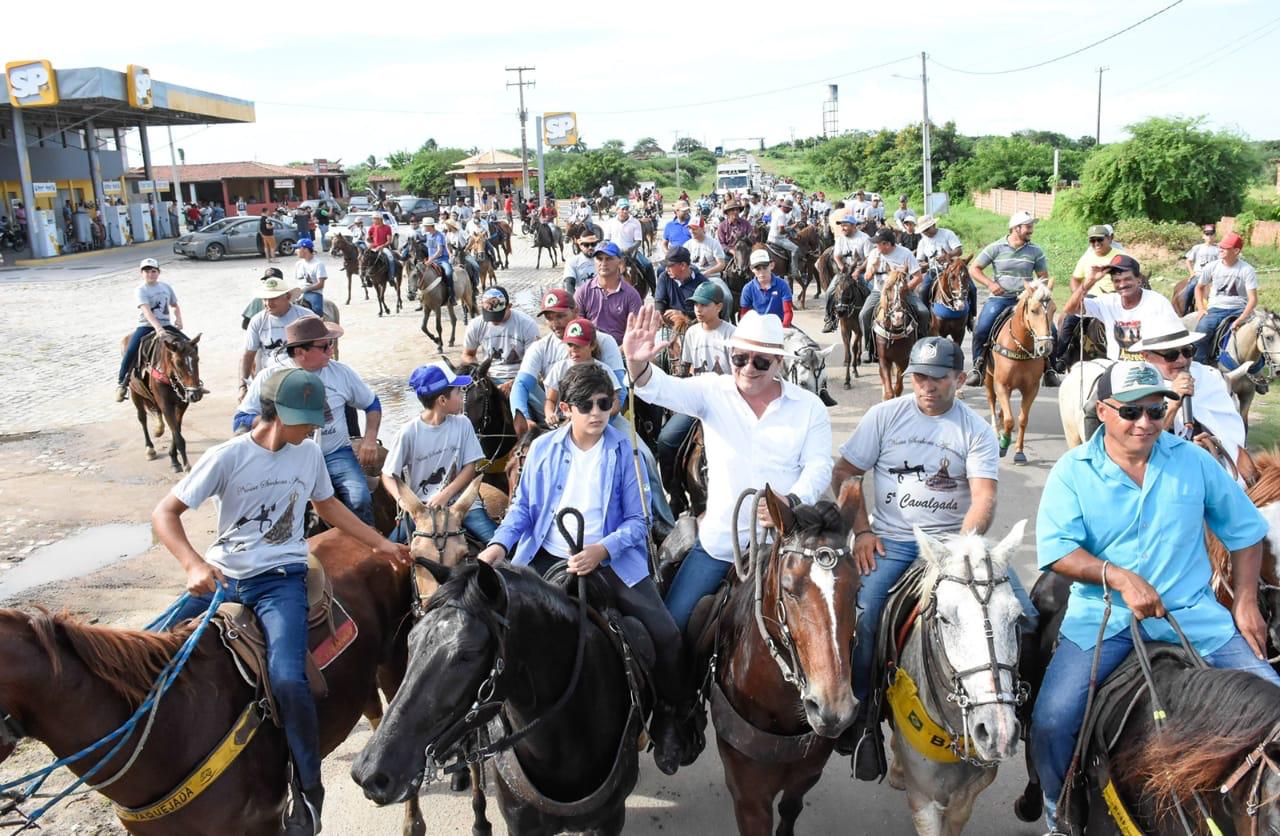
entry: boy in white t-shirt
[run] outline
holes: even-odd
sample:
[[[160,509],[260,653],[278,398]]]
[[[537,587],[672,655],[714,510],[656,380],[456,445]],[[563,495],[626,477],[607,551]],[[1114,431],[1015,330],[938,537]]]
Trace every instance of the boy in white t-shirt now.
[[[597,358],[596,331],[594,324],[589,319],[577,318],[566,325],[562,340],[567,352],[567,358],[554,364],[549,368],[544,381],[546,392],[544,411],[548,425],[554,427],[563,421],[565,416],[558,409],[560,402],[560,381],[568,369],[576,365],[595,364],[610,372],[610,378],[614,380],[615,400],[611,415],[617,415],[621,410],[621,401],[618,395],[621,385],[608,367]]]
[[[209,448],[196,466],[156,507],[151,516],[156,535],[185,569],[188,598],[170,620],[175,624],[206,612],[216,589],[222,588],[225,601],[242,603],[256,614],[266,639],[268,675],[294,766],[295,804],[289,827],[301,827],[296,832],[318,832],[324,795],[320,771],[321,752],[317,713],[306,675],[308,605],[306,581],[309,548],[304,536],[304,516],[308,500],[325,521],[371,548],[378,558],[408,561],[408,547],[394,545],[360,520],[335,497],[320,448],[309,436],[325,422],[325,385],[315,373],[287,367],[271,375],[262,385],[262,419],[250,432]],[[213,497],[218,511],[217,537],[202,556],[192,546],[180,516]]]
[[[395,498],[407,487],[429,508],[447,508],[478,475],[484,455],[473,426],[463,415],[463,389],[473,383],[470,376],[456,375],[442,362],[417,367],[408,381],[424,408],[419,418],[403,426],[394,439],[382,469],[381,479],[387,491]],[[488,516],[478,498],[463,520],[463,528],[481,541],[488,543],[497,526]],[[416,528],[412,515],[403,512],[397,527],[391,536],[393,542],[408,543]]]

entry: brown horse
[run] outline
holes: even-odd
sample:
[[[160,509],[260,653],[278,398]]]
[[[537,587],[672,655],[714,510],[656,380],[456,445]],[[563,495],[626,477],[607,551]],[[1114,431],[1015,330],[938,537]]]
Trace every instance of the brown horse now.
[[[437,346],[438,351],[443,354],[442,310],[446,308],[445,301],[447,295],[444,285],[444,271],[439,265],[424,261],[414,262],[410,270],[410,280],[416,289],[423,314],[420,330]],[[455,346],[457,318],[454,308],[450,304],[447,308],[451,322],[450,347]],[[470,281],[460,264],[454,276],[455,289],[460,285],[465,285],[470,292]],[[434,314],[435,320],[435,334],[430,327],[430,318]],[[464,317],[468,307],[464,302]],[[473,298],[470,306],[474,308]]]
[[[373,285],[379,308],[378,316],[391,315],[391,309],[384,299],[384,295],[389,283],[394,286],[396,297],[396,314],[402,310],[401,283],[400,278],[393,274],[389,265],[381,250],[366,249],[359,256],[359,266],[362,279]]]
[[[800,286],[797,296],[797,302],[801,310],[805,308],[808,285],[817,278],[816,262],[823,249],[822,238],[824,227],[820,222],[799,228],[796,232],[793,239],[799,247],[799,258],[801,266],[801,273],[799,278]]]
[[[882,386],[882,400],[889,400],[902,394],[904,376],[911,348],[915,341],[916,327],[906,303],[907,274],[903,271],[898,270],[890,273],[886,279],[873,323],[875,344]]]
[[[169,454],[174,473],[191,470],[182,429],[183,418],[189,405],[200,400],[205,391],[200,377],[198,344],[200,335],[191,340],[178,333],[167,330],[158,336],[153,333],[144,337],[129,379],[130,396],[143,431],[147,458],[154,461],[157,455],[147,424],[148,411],[156,418],[155,436],[162,436],[166,425],[173,431]],[[128,336],[122,342],[122,353]]]
[[[985,384],[993,428],[999,437],[1001,458],[1006,454],[1011,444],[1014,421],[1011,400],[1012,392],[1020,393],[1020,411],[1014,464],[1025,464],[1024,441],[1032,403],[1038,393],[1053,345],[1051,326],[1053,318],[1052,280],[1030,280],[1019,297],[1011,315],[992,335],[989,350],[991,354],[985,369]]]
[[[502,235],[494,242],[494,248],[503,269],[509,269],[510,265],[512,230],[510,224],[505,221],[491,221],[490,227],[499,231]]]
[[[344,235],[338,234],[333,237],[330,254],[341,256],[343,260],[343,269],[346,274],[348,285],[348,292],[346,304],[350,305],[352,293],[352,277],[360,274],[359,259],[359,249]],[[362,277],[361,285],[364,290],[366,302],[369,298],[368,287]]]
[[[925,300],[931,311],[930,335],[950,338],[962,348],[969,313],[968,299],[969,275],[967,271],[968,258],[957,256],[952,258],[934,282],[932,288],[931,299]],[[946,316],[939,316],[939,308],[951,312]]]
[[[642,244],[646,256],[651,256],[654,248],[656,235],[656,220],[646,215],[642,214],[639,218],[642,232]]]
[[[721,617],[703,630],[699,645],[710,648],[714,674],[710,682],[712,716],[739,832],[745,836],[769,836],[772,832],[774,799],[780,794],[778,834],[792,834],[806,794],[817,782],[839,736],[853,721],[857,705],[852,693],[851,660],[856,624],[856,601],[860,578],[847,545],[849,523],[830,501],[790,510],[767,486],[760,494],[747,493],[753,504],[762,498],[779,535],[771,547],[753,548],[744,558],[734,542],[737,570]]]
[[[0,734],[0,762],[13,753],[17,727],[61,757],[70,756],[122,725],[142,701],[162,669],[192,632],[195,622],[190,622],[167,634],[88,625],[67,616],[0,610],[0,713],[7,720]],[[380,693],[389,699],[403,679],[411,599],[408,566],[371,557],[368,548],[336,529],[308,540],[332,584],[337,599],[359,628],[354,638],[323,670],[328,694],[317,701],[322,754],[329,754],[344,741],[362,714],[376,725],[382,716]],[[235,661],[221,643],[217,629],[207,629],[174,687],[161,699],[150,730],[151,746],[128,743],[93,780],[103,780],[119,771],[136,747],[138,759],[102,793],[122,808],[150,807],[168,796],[216,748],[248,708],[252,710],[261,695],[243,679]],[[263,836],[279,834],[287,796],[288,750],[282,730],[265,721],[230,765],[205,790],[156,820],[121,822],[130,833],[217,836],[230,833]],[[407,807],[405,833],[424,834],[425,829],[415,797]],[[89,756],[72,765],[78,775],[96,766],[97,760]]]
[[[485,238],[481,235],[472,235],[466,245],[466,252],[472,256],[479,265],[478,285],[482,293],[488,286],[497,284],[495,266],[489,255]]]
[[[846,375],[844,383],[845,390],[851,388],[851,377],[859,376],[858,367],[862,352],[863,335],[860,314],[869,293],[867,286],[859,279],[856,265],[853,272],[842,271],[836,274],[829,287],[833,299],[832,310],[838,322],[841,342],[844,353],[844,364]]]

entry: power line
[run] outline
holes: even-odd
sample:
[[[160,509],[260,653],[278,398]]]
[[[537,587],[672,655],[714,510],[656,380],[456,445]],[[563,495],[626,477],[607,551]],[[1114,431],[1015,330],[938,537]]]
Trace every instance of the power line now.
[[[774,89],[718,99],[646,108],[610,111],[578,111],[587,115],[618,115],[655,112],[713,105],[733,102],[768,96],[825,83],[863,73],[869,72],[906,61],[915,60],[918,55],[912,54],[871,66],[865,67],[830,77]]]
[[[1181,4],[1185,0],[1176,0],[1168,5],[1124,28],[1093,42],[1062,55],[1022,67],[991,71],[967,70],[949,66],[933,59],[933,63],[942,68],[954,72],[968,75],[993,76],[1017,73],[1046,66],[1079,54],[1128,32]]]
[[[1255,32],[1253,36],[1243,41],[1235,39],[1221,45],[1215,50],[1210,50],[1200,57],[1153,77],[1142,83],[1125,91],[1120,95],[1130,95],[1134,93],[1161,89],[1188,76],[1193,75],[1210,66],[1228,58],[1237,57],[1240,50],[1264,38],[1280,27],[1280,16],[1261,25]]]

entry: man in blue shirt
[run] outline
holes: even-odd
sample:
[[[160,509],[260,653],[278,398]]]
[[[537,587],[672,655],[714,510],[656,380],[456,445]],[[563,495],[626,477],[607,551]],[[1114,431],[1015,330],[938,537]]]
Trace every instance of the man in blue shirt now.
[[[446,304],[454,305],[456,299],[453,281],[453,267],[451,263],[445,236],[436,229],[436,222],[431,216],[424,219],[420,236],[426,247],[427,251],[428,263],[433,264],[443,270],[443,282],[447,297]]]
[[[655,763],[668,776],[698,754],[683,742],[689,738],[681,727],[691,714],[682,637],[649,574],[645,515],[631,445],[626,435],[608,424],[615,401],[616,382],[607,370],[595,363],[572,366],[560,381],[560,409],[566,424],[532,442],[515,495],[497,532],[478,558],[492,564],[507,556],[514,565],[530,565],[542,574],[562,560],[570,574],[585,575],[595,572],[609,585],[619,610],[641,621],[652,637],[657,657],[653,682],[660,701],[650,727],[655,743]],[[560,534],[555,518],[566,507],[581,511],[586,527],[580,552]]]
[[[668,249],[682,245],[688,241],[692,236],[688,226],[690,218],[690,205],[685,201],[678,201],[675,207],[675,214],[673,220],[666,223],[664,227],[663,237]]]
[[[754,278],[746,284],[742,291],[740,301],[740,317],[744,317],[749,310],[753,310],[762,315],[771,314],[779,317],[784,327],[789,327],[792,323],[793,311],[791,290],[789,284],[782,278],[772,273],[772,260],[768,251],[763,249],[754,249],[750,257],[750,267]]]
[[[1103,588],[1113,589],[1113,611],[1106,625],[1097,675],[1099,683],[1127,657],[1132,647],[1130,618],[1141,620],[1143,635],[1157,641],[1177,641],[1163,616],[1172,611],[1189,640],[1211,666],[1245,669],[1279,685],[1280,679],[1265,661],[1266,625],[1256,604],[1262,541],[1269,529],[1264,518],[1223,468],[1199,447],[1162,431],[1168,398],[1176,398],[1155,367],[1143,362],[1119,361],[1099,379],[1096,410],[1103,427],[1087,444],[1069,451],[1054,465],[1042,495],[1036,527],[1039,565],[1074,581],[1060,634],[1060,644],[1048,667],[1033,714],[1031,752],[1043,786],[1051,831],[1055,824],[1055,807],[1083,720],[1096,639],[1104,612]],[[1211,569],[1202,534],[1206,524],[1232,554],[1234,598],[1231,611],[1219,604],[1210,588]]]
[[[669,249],[665,268],[659,273],[655,295],[655,306],[669,324],[674,325],[673,319],[665,314],[669,311],[682,313],[689,320],[694,319],[693,295],[697,288],[708,280],[698,269],[692,266],[691,252],[683,246],[675,246]]]

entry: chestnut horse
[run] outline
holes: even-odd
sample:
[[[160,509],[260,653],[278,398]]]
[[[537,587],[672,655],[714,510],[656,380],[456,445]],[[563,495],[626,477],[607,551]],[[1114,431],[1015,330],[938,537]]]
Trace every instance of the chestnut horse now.
[[[1014,307],[1012,315],[991,335],[990,357],[985,370],[985,384],[993,429],[999,437],[1001,458],[1006,454],[1011,444],[1014,422],[1011,400],[1012,392],[1020,394],[1020,414],[1018,418],[1018,433],[1014,464],[1024,464],[1028,462],[1024,452],[1025,434],[1032,405],[1040,387],[1053,345],[1051,325],[1053,318],[1052,280],[1037,280],[1027,282]]]
[[[860,577],[847,544],[849,523],[832,502],[790,509],[767,485],[761,493],[747,492],[738,500],[764,501],[779,536],[770,547],[755,548],[754,512],[751,550],[744,560],[735,534],[735,574],[722,615],[704,629],[700,645],[710,644],[713,674],[709,683],[712,718],[740,835],[771,836],[774,800],[780,793],[778,834],[792,834],[806,793],[817,783],[838,737],[853,721],[858,703],[852,693],[851,668]]]
[[[882,385],[882,400],[889,400],[902,394],[903,388],[903,379],[917,331],[914,321],[906,302],[907,274],[900,269],[888,274],[880,298],[873,325],[875,344]]]
[[[394,286],[396,299],[396,314],[402,310],[401,279],[394,274],[381,250],[366,249],[359,256],[359,266],[362,279],[373,285],[379,308],[378,317],[383,316],[384,312],[388,315],[392,313],[389,304],[384,301],[384,295],[389,283]],[[397,265],[401,263],[392,250],[392,255]]]
[[[168,634],[90,625],[64,615],[0,610],[0,717],[6,718],[0,733],[0,762],[13,753],[18,738],[13,728],[46,745],[59,758],[71,756],[124,724],[150,691],[158,675],[190,635],[196,622],[187,622]],[[380,693],[390,699],[403,677],[406,663],[411,592],[407,565],[371,557],[368,548],[341,531],[330,530],[307,541],[333,585],[336,598],[358,626],[358,633],[324,671],[328,694],[317,701],[321,750],[326,755],[339,746],[363,714],[376,725],[382,717]],[[149,732],[152,745],[138,748],[137,759],[102,793],[122,808],[149,807],[166,798],[219,744],[260,694],[244,680],[215,629],[206,629],[175,685],[160,701]],[[279,834],[287,797],[288,749],[282,729],[263,721],[240,754],[200,793],[156,820],[121,822],[130,833],[214,836],[231,833],[262,836]],[[94,779],[100,781],[120,771],[139,742],[133,737]],[[406,810],[406,833],[426,833],[415,797]],[[92,755],[72,764],[73,771],[81,775],[98,764]]]
[[[143,431],[147,458],[153,461],[157,456],[147,425],[148,411],[156,417],[155,436],[161,436],[167,424],[173,433],[169,453],[173,472],[190,471],[182,425],[187,406],[200,400],[205,390],[200,379],[198,343],[200,335],[191,340],[179,333],[166,330],[159,335],[151,334],[144,337],[139,349],[137,361],[129,376],[130,396]]]
[[[951,259],[932,285],[931,299],[924,300],[930,305],[931,314],[930,333],[935,336],[949,337],[962,347],[967,321],[969,317],[968,292],[969,281],[968,258],[956,256]]]
[[[348,292],[346,304],[350,305],[352,293],[352,278],[360,273],[359,264],[359,249],[345,235],[337,234],[333,238],[330,250],[331,255],[341,256],[343,260],[343,269],[346,274],[348,285]],[[366,302],[369,298],[368,286],[362,277],[361,285],[364,290]]]

